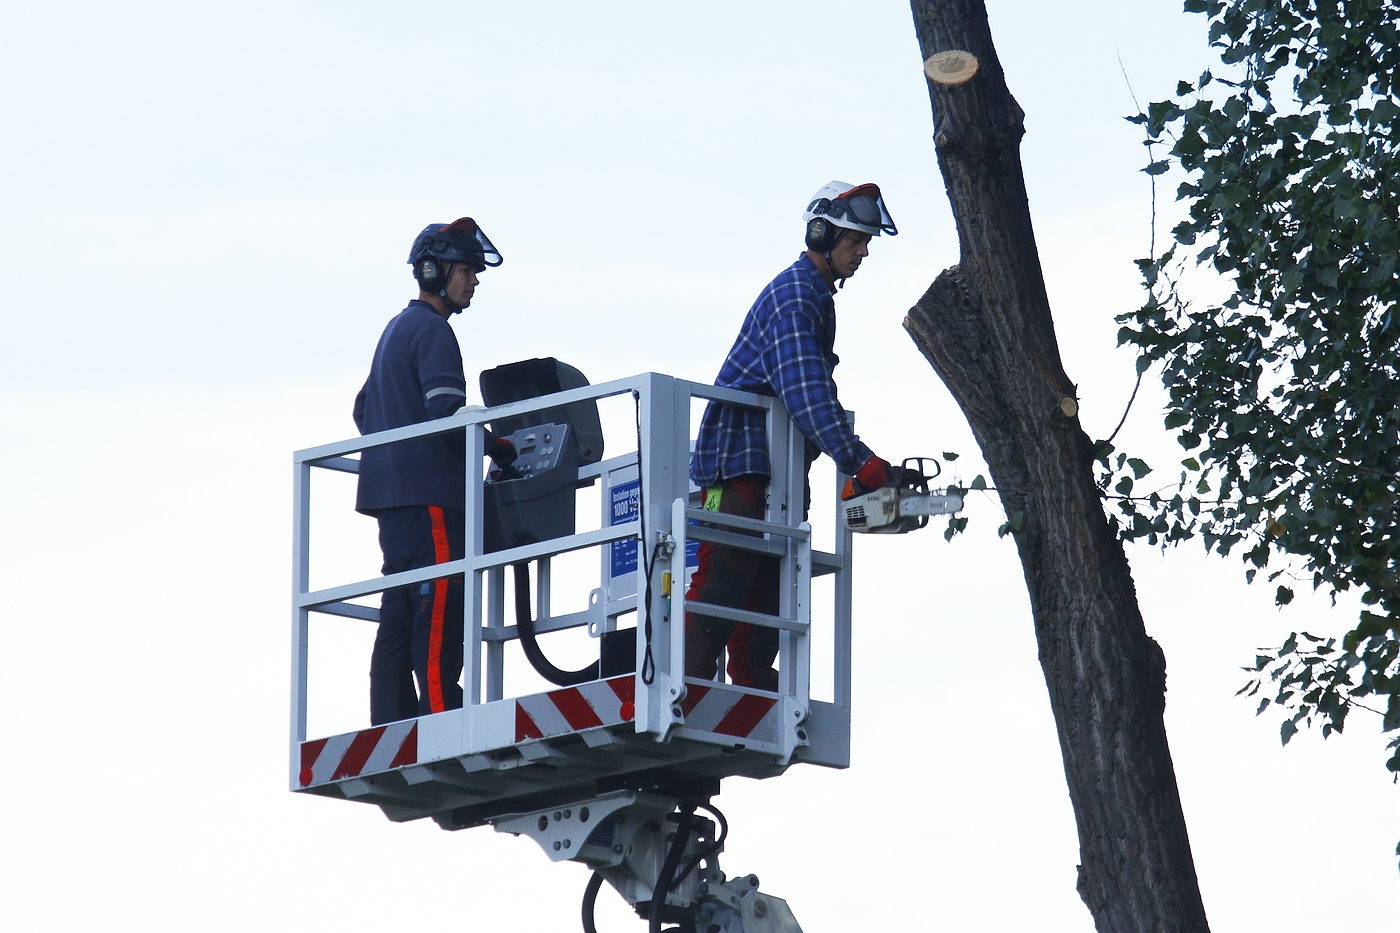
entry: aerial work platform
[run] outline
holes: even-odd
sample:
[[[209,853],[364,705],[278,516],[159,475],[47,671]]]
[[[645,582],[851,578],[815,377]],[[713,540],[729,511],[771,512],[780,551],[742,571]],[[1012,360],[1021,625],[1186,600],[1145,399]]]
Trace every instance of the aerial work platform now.
[[[810,525],[804,521],[805,440],[776,399],[648,373],[595,386],[587,385],[297,452],[294,456],[293,646],[290,772],[291,790],[378,805],[395,822],[431,817],[446,829],[519,822],[520,816],[618,793],[717,794],[719,779],[731,776],[769,778],[800,762],[844,769],[849,763],[851,656],[850,533],[837,517],[832,551],[814,550]],[[447,577],[462,577],[465,594],[463,708],[332,736],[307,736],[310,613],[376,622],[379,610],[356,601],[391,588]],[[466,448],[466,554],[462,560],[312,591],[309,587],[312,470],[358,472],[356,454],[376,446],[447,432],[463,434]],[[767,513],[762,521],[706,511],[688,478],[693,399],[715,400],[764,411],[772,470]],[[534,635],[585,627],[601,648],[598,676],[583,683],[517,696],[506,681],[505,651],[522,632],[507,620],[506,568],[534,563]],[[572,504],[578,488],[600,485],[600,527],[575,534],[572,513],[563,532],[523,545],[502,532],[507,488],[485,475],[484,424],[519,426],[515,433],[527,479],[563,475],[553,499]],[[725,682],[684,677],[685,610],[780,630],[778,691],[770,692]],[[779,566],[779,613],[772,615],[684,600],[695,543],[702,540],[771,555]],[[602,460],[601,434],[594,457],[575,462],[554,452],[560,438],[591,438],[579,417],[603,399],[632,396],[636,430],[618,433],[633,451]],[[551,615],[550,559],[586,549],[598,552],[598,576],[584,611]],[[832,624],[819,627],[830,639],[832,701],[811,699],[812,578],[833,576]],[[564,859],[590,835],[587,806],[538,839]],[[813,496],[813,506],[837,513],[841,475],[829,494]]]

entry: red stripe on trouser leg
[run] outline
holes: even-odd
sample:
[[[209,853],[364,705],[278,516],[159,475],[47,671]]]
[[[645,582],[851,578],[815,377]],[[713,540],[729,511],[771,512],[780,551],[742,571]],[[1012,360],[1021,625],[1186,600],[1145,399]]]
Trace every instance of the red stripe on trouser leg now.
[[[775,704],[777,700],[745,694],[715,727],[714,732],[739,737],[746,737]]]
[[[330,780],[357,776],[374,750],[386,727],[379,727],[358,733],[345,753]]]
[[[390,763],[389,768],[394,768],[417,763],[417,723],[415,722],[406,736],[394,758]]]
[[[442,694],[441,673],[441,659],[443,628],[446,608],[448,580],[438,580],[433,583],[433,601],[427,665],[427,673],[430,710],[435,713],[445,711],[446,707]],[[451,559],[443,512],[439,506],[428,506],[431,519],[436,564],[446,563]]]

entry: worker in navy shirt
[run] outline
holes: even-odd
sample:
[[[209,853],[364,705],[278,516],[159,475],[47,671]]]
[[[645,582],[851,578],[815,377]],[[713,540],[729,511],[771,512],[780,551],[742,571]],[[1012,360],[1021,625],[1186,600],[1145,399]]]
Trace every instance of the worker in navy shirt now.
[[[831,457],[840,471],[853,477],[853,489],[861,492],[896,483],[900,473],[878,457],[852,432],[834,384],[835,290],[860,267],[872,236],[898,234],[877,185],[854,186],[834,181],[815,193],[804,215],[806,250],[765,288],[751,307],[714,385],[778,397],[806,439],[807,467],[822,452]],[[757,519],[764,517],[770,473],[764,411],[710,402],[704,414],[690,465],[691,479],[705,490],[705,509]],[[779,676],[772,666],[778,650],[778,631],[694,613],[686,617],[686,676],[714,678],[721,647],[729,646],[728,671],[733,683],[776,691]],[[771,614],[780,611],[777,558],[702,542],[687,599]]]
[[[426,227],[414,241],[409,258],[420,295],[388,323],[376,348],[368,378],[355,400],[353,417],[362,435],[451,416],[464,405],[466,396],[462,357],[449,317],[469,307],[482,270],[501,264],[501,256],[471,217]],[[370,448],[361,453],[356,509],[377,519],[385,575],[460,559],[464,556],[465,436],[461,429]],[[461,576],[384,591],[370,668],[371,722],[376,725],[462,706],[463,593]],[[487,451],[500,464],[516,459],[513,446],[487,433]]]

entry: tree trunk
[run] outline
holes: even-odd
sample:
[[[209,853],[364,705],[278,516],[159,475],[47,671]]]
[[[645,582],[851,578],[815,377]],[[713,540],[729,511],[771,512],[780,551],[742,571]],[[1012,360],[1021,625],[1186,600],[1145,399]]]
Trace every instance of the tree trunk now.
[[[1031,600],[1038,650],[1057,727],[1080,843],[1078,890],[1102,933],[1208,930],[1164,726],[1165,656],[1146,633],[1122,545],[1107,521],[1093,474],[1093,444],[1078,424],[1075,388],[1063,370],[1036,247],[1019,156],[1024,114],[1009,93],[994,49],[982,0],[910,0],[923,57],[958,49],[975,55],[980,67],[969,80],[957,61],[934,75],[960,84],[929,82],[938,159],[959,231],[961,263],[941,273],[904,322],[907,331],[958,401],[984,454],[1014,534]]]

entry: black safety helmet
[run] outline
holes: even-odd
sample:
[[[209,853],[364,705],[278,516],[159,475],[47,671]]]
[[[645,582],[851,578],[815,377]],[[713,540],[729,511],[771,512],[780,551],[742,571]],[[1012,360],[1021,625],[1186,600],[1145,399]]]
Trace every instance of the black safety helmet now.
[[[445,289],[451,266],[457,263],[469,263],[479,272],[501,264],[503,257],[472,218],[463,217],[449,224],[430,224],[415,238],[408,261],[413,268],[414,276],[425,291],[438,292]]]

